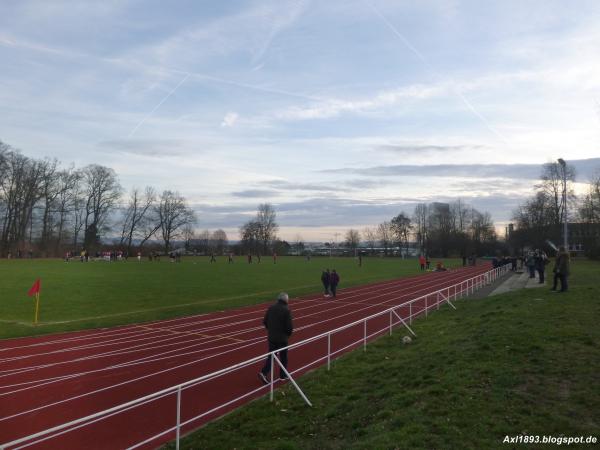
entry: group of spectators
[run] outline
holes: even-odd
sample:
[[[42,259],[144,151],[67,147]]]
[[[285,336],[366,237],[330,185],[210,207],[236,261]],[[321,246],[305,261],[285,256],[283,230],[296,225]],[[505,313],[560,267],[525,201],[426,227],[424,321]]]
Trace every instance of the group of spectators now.
[[[336,298],[336,294],[338,283],[339,285],[340,279],[339,275],[334,268],[330,273],[329,267],[322,272],[321,277],[321,281],[323,285],[324,289],[324,297],[331,297]]]
[[[536,271],[538,273],[539,283],[542,284],[545,282],[545,267],[550,261],[545,252],[539,250],[530,251],[524,258],[525,264],[528,271],[530,279],[535,278]]]
[[[570,274],[570,255],[562,245],[556,255],[553,270],[553,286],[550,290],[554,292],[564,292],[568,290],[568,278]],[[523,257],[524,264],[527,268],[529,274],[529,278],[535,278],[537,272],[540,285],[545,283],[545,273],[546,267],[550,262],[548,256],[541,250],[530,251],[530,252]],[[557,291],[558,283],[560,281],[560,290]]]

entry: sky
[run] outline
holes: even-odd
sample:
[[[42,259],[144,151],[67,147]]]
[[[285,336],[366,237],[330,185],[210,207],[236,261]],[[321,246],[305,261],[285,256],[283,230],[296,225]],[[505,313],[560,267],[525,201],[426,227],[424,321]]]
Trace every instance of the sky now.
[[[542,165],[562,157],[577,168],[578,181],[585,183],[600,166],[600,1],[557,1],[361,0],[175,1],[133,0],[0,0],[0,139],[30,156],[56,158],[66,165],[104,164],[115,169],[125,191],[146,185],[180,191],[198,214],[198,229],[224,228],[234,240],[239,226],[251,218],[260,202],[274,204],[282,238],[322,241],[340,240],[346,229],[373,226],[402,212],[411,214],[417,202],[460,200],[490,214],[500,230],[509,222],[516,207],[531,195]]]

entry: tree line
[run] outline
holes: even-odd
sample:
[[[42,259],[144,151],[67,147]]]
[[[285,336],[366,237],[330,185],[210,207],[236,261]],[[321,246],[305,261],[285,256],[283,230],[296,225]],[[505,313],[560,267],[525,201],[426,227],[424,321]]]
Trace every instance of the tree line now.
[[[392,254],[395,250],[407,256],[412,242],[416,245],[415,252],[425,255],[442,257],[457,256],[467,256],[473,254],[487,254],[495,252],[501,244],[497,239],[494,224],[489,213],[481,212],[460,200],[450,203],[421,203],[416,205],[412,214],[401,212],[390,220],[382,222],[375,227],[367,227],[360,231],[353,229],[348,230],[345,236],[344,245],[349,248],[355,250],[363,242],[363,248],[372,253],[381,249],[385,255]]]
[[[563,223],[566,215],[567,221],[571,230],[571,243],[582,244],[586,254],[591,257],[600,258],[600,168],[598,168],[592,178],[583,184],[587,185],[583,194],[575,195],[576,172],[573,167],[566,163],[551,162],[543,165],[541,169],[540,182],[534,186],[534,193],[513,212],[514,230],[510,233],[509,244],[516,249],[522,249],[526,247],[541,248],[547,247],[546,239],[558,244],[563,242]],[[567,205],[565,206],[565,187]],[[566,178],[566,187],[564,182]]]
[[[124,199],[123,190],[113,169],[95,163],[81,168],[70,166],[65,168],[55,159],[35,159],[27,157],[19,151],[0,141],[0,255],[4,257],[10,254],[17,255],[22,252],[35,252],[44,256],[61,255],[65,250],[78,251],[82,248],[91,253],[101,248],[101,238],[109,232],[120,231],[119,247],[130,254],[134,247],[139,247],[152,239],[161,241],[165,251],[170,250],[172,241],[181,237],[191,229],[196,219],[185,198],[177,192],[168,190],[158,193],[151,186],[144,189],[134,188]]]

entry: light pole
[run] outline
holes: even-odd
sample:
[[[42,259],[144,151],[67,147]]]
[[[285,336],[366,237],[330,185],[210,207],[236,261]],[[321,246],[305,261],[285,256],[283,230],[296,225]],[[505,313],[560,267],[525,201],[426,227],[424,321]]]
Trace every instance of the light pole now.
[[[559,158],[558,162],[562,168],[563,174],[563,212],[564,216],[563,231],[564,235],[563,236],[563,243],[565,251],[569,252],[568,245],[568,228],[567,222],[568,218],[567,201],[567,182],[566,167],[566,163],[563,158]]]

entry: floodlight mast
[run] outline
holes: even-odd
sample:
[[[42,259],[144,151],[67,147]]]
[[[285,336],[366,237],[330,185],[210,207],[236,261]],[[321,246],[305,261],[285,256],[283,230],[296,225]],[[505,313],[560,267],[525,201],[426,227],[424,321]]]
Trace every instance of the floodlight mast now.
[[[563,176],[563,212],[564,216],[563,225],[563,243],[565,251],[569,251],[568,244],[568,227],[567,223],[568,219],[567,198],[567,185],[566,164],[565,160],[559,157],[558,162],[562,168]]]

